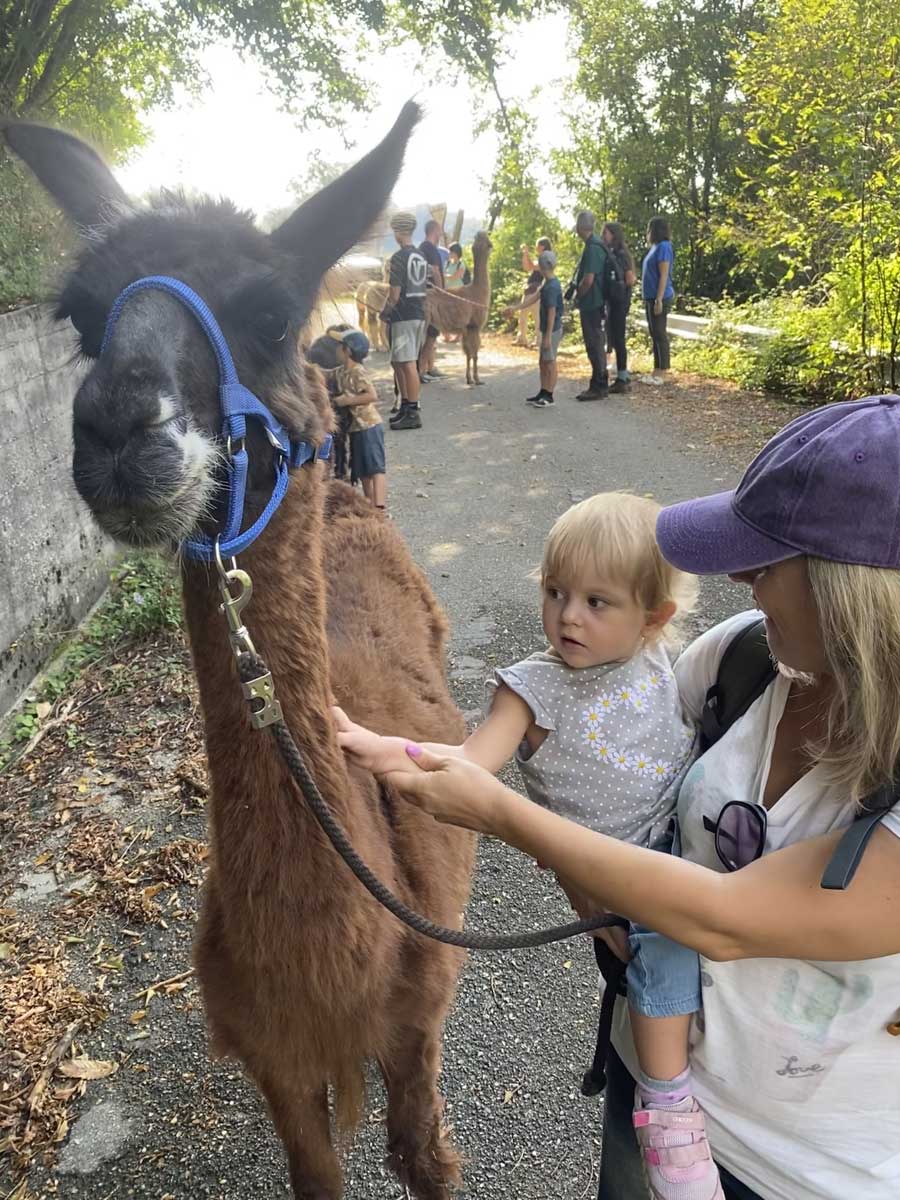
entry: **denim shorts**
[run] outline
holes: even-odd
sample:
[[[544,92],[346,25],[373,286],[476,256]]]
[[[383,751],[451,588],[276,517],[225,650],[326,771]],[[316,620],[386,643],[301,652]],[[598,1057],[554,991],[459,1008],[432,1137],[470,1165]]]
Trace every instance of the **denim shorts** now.
[[[627,967],[626,976],[629,1004],[637,1011],[649,1017],[672,1016],[696,1012],[702,1008],[699,958],[696,952],[662,935],[638,926],[630,926],[629,945],[633,956]]]
[[[386,463],[383,425],[379,424],[363,430],[350,432],[351,470],[351,482],[355,484],[358,480],[386,473]]]

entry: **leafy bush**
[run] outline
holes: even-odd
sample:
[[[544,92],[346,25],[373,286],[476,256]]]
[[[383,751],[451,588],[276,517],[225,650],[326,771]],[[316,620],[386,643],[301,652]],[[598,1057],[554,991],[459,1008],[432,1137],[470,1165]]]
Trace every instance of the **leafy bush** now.
[[[798,290],[737,306],[726,299],[715,306],[693,306],[712,320],[699,341],[685,343],[673,338],[673,364],[678,368],[729,380],[747,388],[768,390],[796,400],[832,401],[852,399],[868,393],[877,393],[897,384],[897,353],[900,342],[900,264],[890,260],[874,261],[867,297],[871,319],[864,350],[859,322],[861,306],[859,281],[854,285],[851,272],[845,270],[825,278],[819,290]],[[739,330],[740,324],[775,330],[770,337]]]

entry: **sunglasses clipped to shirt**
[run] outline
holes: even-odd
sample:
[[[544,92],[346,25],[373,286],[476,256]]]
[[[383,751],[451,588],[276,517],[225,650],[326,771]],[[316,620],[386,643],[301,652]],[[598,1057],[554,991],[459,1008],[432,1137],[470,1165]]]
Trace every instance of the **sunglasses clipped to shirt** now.
[[[724,805],[715,821],[706,816],[703,817],[704,828],[714,835],[717,857],[728,871],[736,871],[759,859],[765,849],[768,819],[767,811],[763,806],[741,801],[730,801]],[[845,890],[852,881],[869,840],[891,801],[876,811],[868,811],[861,814],[845,832],[825,870],[820,882],[821,887],[828,890]],[[889,797],[894,798],[892,789],[885,789]],[[874,799],[877,804],[879,796]]]

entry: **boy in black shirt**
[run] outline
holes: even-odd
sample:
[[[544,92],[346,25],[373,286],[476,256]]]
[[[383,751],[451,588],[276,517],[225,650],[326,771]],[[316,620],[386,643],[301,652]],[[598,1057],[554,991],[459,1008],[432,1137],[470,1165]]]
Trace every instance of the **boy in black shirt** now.
[[[412,213],[398,212],[391,219],[390,224],[400,248],[390,259],[390,292],[382,317],[389,325],[389,334],[391,361],[400,399],[400,409],[390,420],[391,429],[401,430],[422,428],[419,401],[420,385],[417,362],[425,340],[425,303],[428,267],[426,261],[411,242],[417,219]]]

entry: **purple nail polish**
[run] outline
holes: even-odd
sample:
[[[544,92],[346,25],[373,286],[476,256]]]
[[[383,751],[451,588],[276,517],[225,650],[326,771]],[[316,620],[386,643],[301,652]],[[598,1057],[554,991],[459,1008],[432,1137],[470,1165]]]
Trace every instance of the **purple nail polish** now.
[[[411,757],[416,758],[420,756],[422,752],[422,747],[413,743],[408,743],[405,748],[407,754]]]

